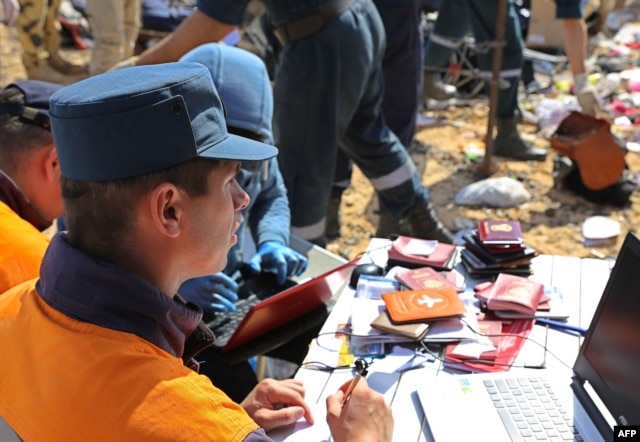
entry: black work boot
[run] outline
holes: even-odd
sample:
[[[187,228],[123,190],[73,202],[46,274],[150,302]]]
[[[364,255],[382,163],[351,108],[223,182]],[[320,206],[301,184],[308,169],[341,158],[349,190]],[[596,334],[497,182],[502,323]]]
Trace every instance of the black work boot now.
[[[537,148],[527,143],[521,138],[517,128],[517,118],[515,117],[497,119],[497,135],[493,144],[493,153],[497,156],[506,157],[516,160],[529,161],[527,160],[540,161],[545,161],[547,152],[543,149]]]
[[[454,238],[451,232],[445,227],[440,222],[437,215],[430,202],[424,202],[417,207],[407,218],[408,227],[412,237],[430,240],[435,240],[446,243],[453,244]]]
[[[455,97],[457,90],[455,86],[443,83],[440,78],[438,73],[436,72],[425,71],[423,78],[423,89],[422,94],[423,100],[429,99],[440,100],[447,100]]]
[[[375,236],[379,238],[391,238],[396,235],[403,234],[401,231],[400,222],[394,218],[392,214],[386,210],[381,207],[379,210],[379,216],[377,228]]]
[[[340,212],[341,196],[331,196],[328,204],[326,216],[325,233],[326,239],[333,240],[340,237],[340,225],[341,227]]]

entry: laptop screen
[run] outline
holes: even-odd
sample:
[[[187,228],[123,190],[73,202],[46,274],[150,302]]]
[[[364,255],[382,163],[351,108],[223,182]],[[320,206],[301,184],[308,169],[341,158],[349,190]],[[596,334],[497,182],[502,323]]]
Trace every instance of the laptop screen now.
[[[586,338],[582,346],[574,367],[578,379],[583,382],[588,381],[619,425],[640,425],[640,239],[630,232],[625,239],[593,319]]]

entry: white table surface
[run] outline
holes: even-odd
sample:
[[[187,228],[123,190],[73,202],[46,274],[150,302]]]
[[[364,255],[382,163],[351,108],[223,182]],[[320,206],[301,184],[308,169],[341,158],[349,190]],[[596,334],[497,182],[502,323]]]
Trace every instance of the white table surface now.
[[[533,275],[529,277],[548,286],[554,286],[560,289],[570,313],[569,323],[587,328],[594,313],[610,273],[612,262],[607,260],[546,255],[540,255],[532,261]],[[437,360],[420,368],[399,373],[377,373],[373,369],[367,378],[370,386],[384,395],[394,414],[394,441],[429,441],[429,433],[426,427],[424,414],[417,397],[415,385],[423,376],[441,376],[456,375],[443,368],[441,362]],[[303,426],[282,428],[271,432],[270,436],[276,440],[296,441],[325,440],[328,430],[325,423],[325,398],[336,391],[345,382],[353,377],[354,371],[350,369],[319,370],[302,366],[294,378],[304,381],[307,400],[315,411],[316,425],[310,428]],[[510,371],[521,370],[540,374],[542,370],[534,370],[515,367],[527,364],[539,364],[544,360],[547,368],[568,370],[576,358],[582,339],[563,332],[535,325]],[[323,346],[327,346],[339,324],[349,323],[351,313],[351,304],[355,290],[345,287],[320,333]],[[387,263],[386,249],[391,243],[387,240],[374,238],[369,245],[368,251],[362,258],[362,262],[370,261],[383,266]],[[466,273],[462,264],[458,263],[455,269],[465,276],[465,287],[468,292],[477,283],[488,280],[471,278]],[[545,356],[544,348],[545,337],[548,351]]]

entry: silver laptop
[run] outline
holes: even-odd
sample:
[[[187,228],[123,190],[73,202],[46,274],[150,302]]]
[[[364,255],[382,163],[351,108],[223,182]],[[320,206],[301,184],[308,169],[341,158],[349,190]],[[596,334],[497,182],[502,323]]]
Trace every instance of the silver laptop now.
[[[427,438],[437,442],[448,441],[538,441],[543,440],[614,441],[613,425],[640,425],[640,239],[630,232],[625,239],[573,368],[560,374],[550,370],[461,375],[448,375],[431,378],[417,384],[417,392],[428,422]]]

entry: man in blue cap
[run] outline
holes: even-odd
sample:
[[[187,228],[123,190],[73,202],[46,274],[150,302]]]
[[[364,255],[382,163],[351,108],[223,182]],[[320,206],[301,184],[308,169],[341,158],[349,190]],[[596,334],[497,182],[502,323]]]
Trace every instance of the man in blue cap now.
[[[261,382],[239,405],[231,400],[197,372],[195,356],[215,338],[201,321],[202,310],[175,294],[186,279],[220,271],[225,265],[229,249],[236,243],[241,211],[250,201],[235,179],[242,161],[264,161],[276,155],[275,147],[227,133],[223,107],[207,69],[196,63],[174,63],[116,71],[84,80],[59,90],[50,99],[51,126],[60,162],[62,191],[68,230],[55,235],[43,259],[39,278],[17,286],[0,296],[0,347],[9,363],[0,365],[0,427],[3,441],[9,427],[21,440],[160,440],[183,441],[205,440],[250,441],[269,440],[264,431],[304,418],[311,424],[314,419],[304,399],[304,386],[296,380]],[[360,381],[344,409],[341,404],[348,382],[327,399],[328,422],[335,439],[355,440],[355,436],[390,441],[394,422],[384,398]]]
[[[287,277],[300,275],[307,268],[307,258],[288,247],[290,234],[290,213],[286,191],[276,158],[261,162],[243,162],[236,179],[250,198],[250,204],[242,210],[243,220],[237,232],[238,242],[229,252],[227,264],[223,272],[186,281],[179,289],[179,293],[202,308],[205,312],[235,310],[232,302],[237,300],[238,284],[234,278],[237,273],[242,273],[247,279],[261,271],[276,273],[278,284],[284,285]],[[199,47],[186,54],[180,61],[201,63],[209,69],[218,92],[225,106],[227,126],[230,133],[271,144],[273,140],[271,121],[273,114],[273,102],[271,86],[265,64],[261,59],[245,50],[221,44],[211,43]],[[242,400],[257,382],[255,372],[246,361],[231,366],[211,348],[204,351],[203,358],[208,362],[202,365],[200,371],[208,376],[233,399]],[[308,349],[309,342],[317,335],[318,329],[312,329],[270,354],[297,365],[301,363]],[[258,252],[247,260],[243,255],[244,226],[249,227]]]
[[[63,207],[59,181],[60,172],[57,155],[50,129],[48,110],[50,96],[61,87],[52,83],[30,80],[10,84],[0,92],[0,226],[0,294],[17,284],[38,276],[41,261],[49,242],[49,237],[43,233],[63,211]]]

